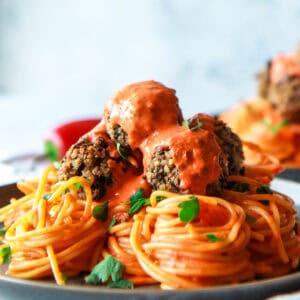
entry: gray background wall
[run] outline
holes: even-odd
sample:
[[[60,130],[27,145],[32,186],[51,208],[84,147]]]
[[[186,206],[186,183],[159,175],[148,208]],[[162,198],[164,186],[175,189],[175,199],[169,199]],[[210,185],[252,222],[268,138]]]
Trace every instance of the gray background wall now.
[[[16,116],[23,125],[40,139],[45,129],[65,119],[76,116],[101,114],[104,102],[118,89],[127,83],[148,79],[154,79],[176,89],[184,114],[189,116],[198,111],[213,112],[222,110],[239,100],[255,95],[255,73],[262,68],[269,57],[279,52],[293,51],[300,40],[300,0],[231,0],[227,1],[215,0],[206,1],[200,0],[107,1],[83,0],[0,0],[0,104],[2,100],[0,117],[13,127],[11,116]],[[36,117],[42,109],[44,117]],[[13,109],[9,103],[14,103]]]

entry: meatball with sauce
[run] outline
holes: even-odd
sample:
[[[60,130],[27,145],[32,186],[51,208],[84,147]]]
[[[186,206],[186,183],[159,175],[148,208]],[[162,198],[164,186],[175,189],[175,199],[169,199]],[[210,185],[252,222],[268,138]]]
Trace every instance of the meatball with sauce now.
[[[59,180],[67,180],[73,176],[82,176],[91,182],[91,185],[93,200],[100,200],[104,195],[107,188],[113,184],[113,176],[110,163],[110,160],[116,160],[116,158],[111,156],[111,148],[116,146],[109,139],[109,138],[102,135],[91,141],[88,136],[84,136],[68,150],[64,158],[62,159],[60,168],[58,172]]]
[[[271,103],[280,114],[284,120],[294,123],[300,123],[300,65],[299,52],[298,55],[292,54],[278,55],[268,62],[266,69],[258,75],[259,83],[259,95]]]
[[[239,139],[224,123],[204,114],[198,114],[189,120],[189,128],[181,126],[176,129],[176,133],[170,138],[163,138],[164,142],[160,143],[155,140],[153,144],[157,144],[152,152],[151,157],[146,158],[146,178],[154,190],[164,190],[174,192],[183,192],[212,195],[218,195],[226,181],[227,176],[233,174],[239,174],[242,168],[243,154],[241,143]]]
[[[181,124],[183,119],[181,111],[178,104],[178,100],[175,94],[175,90],[166,87],[160,83],[155,81],[145,81],[131,84],[118,91],[114,97],[106,104],[103,114],[109,136],[123,147],[125,151],[135,150],[140,148],[141,143],[150,136],[164,128],[176,125]]]

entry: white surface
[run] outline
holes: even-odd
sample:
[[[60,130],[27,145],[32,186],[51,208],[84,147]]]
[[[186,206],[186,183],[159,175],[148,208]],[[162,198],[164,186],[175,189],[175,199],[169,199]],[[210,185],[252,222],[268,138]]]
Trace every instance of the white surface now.
[[[276,178],[272,181],[271,188],[273,189],[284,194],[288,195],[295,203],[295,204],[300,206],[300,183],[283,179],[277,178]],[[300,289],[300,284],[299,287]]]
[[[296,0],[281,1],[241,0],[224,1],[168,0],[141,1],[137,0],[120,1],[90,0],[25,0],[0,0],[0,92],[9,104],[2,104],[0,98],[0,151],[17,152],[20,148],[38,150],[41,146],[41,139],[45,130],[63,120],[82,114],[101,115],[104,102],[125,84],[146,79],[156,79],[176,89],[184,113],[186,117],[198,112],[213,112],[223,110],[239,100],[256,94],[255,75],[265,64],[268,58],[279,52],[293,50],[299,40],[300,16],[300,1]]]

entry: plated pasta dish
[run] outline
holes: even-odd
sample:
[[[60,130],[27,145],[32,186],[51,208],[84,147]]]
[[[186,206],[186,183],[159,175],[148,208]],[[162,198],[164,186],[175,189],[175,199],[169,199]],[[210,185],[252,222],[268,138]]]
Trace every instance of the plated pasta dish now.
[[[256,143],[267,153],[279,159],[281,163],[287,167],[300,168],[300,75],[300,47],[297,52],[288,54],[283,54],[275,56],[269,61],[264,71],[259,74],[258,97],[238,103],[232,108],[220,115],[220,119],[224,120],[242,139]],[[246,159],[251,161],[254,157],[246,155]]]
[[[281,193],[270,188],[271,179],[283,168],[278,159],[266,153],[250,142],[243,142],[224,122],[206,114],[199,113],[187,120],[183,117],[175,91],[155,81],[145,81],[129,85],[120,90],[105,104],[101,122],[71,146],[60,162],[47,167],[39,179],[20,181],[17,186],[25,195],[0,208],[1,236],[0,255],[3,264],[7,264],[7,275],[25,279],[54,278],[58,285],[66,285],[70,277],[83,276],[87,284],[99,284],[114,288],[131,288],[141,285],[158,285],[163,289],[197,288],[237,283],[287,274],[298,268],[300,253],[300,241],[297,231],[296,209],[293,200]],[[244,150],[256,157],[255,163],[247,163],[244,159]]]

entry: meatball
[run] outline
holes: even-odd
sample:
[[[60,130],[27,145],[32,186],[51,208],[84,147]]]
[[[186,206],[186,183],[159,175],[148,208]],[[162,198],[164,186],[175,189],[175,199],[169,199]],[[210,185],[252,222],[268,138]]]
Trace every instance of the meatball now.
[[[154,150],[146,168],[146,178],[154,190],[164,190],[174,192],[186,192],[194,193],[198,192],[210,195],[219,195],[228,175],[238,174],[242,171],[243,154],[241,142],[237,135],[232,132],[230,128],[225,125],[225,123],[203,114],[198,114],[189,120],[189,129],[178,129],[175,139],[177,144],[170,142],[168,146],[158,146]],[[182,167],[178,163],[178,159],[174,155],[174,151],[177,145],[181,144],[184,150],[180,153],[183,159],[188,161],[186,162],[192,166],[187,174],[188,178],[183,178],[182,173]],[[191,183],[187,190],[182,188],[181,179],[187,180]],[[192,148],[201,150],[196,154],[191,155],[193,151]],[[201,183],[204,188],[203,190],[197,188]],[[190,135],[191,141],[186,137]],[[199,138],[199,133],[203,134]]]
[[[221,187],[228,173],[225,163],[226,159],[218,142],[218,138],[213,130],[214,119],[212,117],[205,115],[205,120],[201,119],[203,126],[195,130],[183,126],[179,126],[170,133],[170,137],[160,144],[152,146],[151,155],[145,157],[144,161],[146,178],[148,182],[154,190],[164,190],[174,192],[202,194],[216,195],[220,193]]]
[[[175,94],[175,90],[166,87],[160,83],[155,81],[146,81],[129,85],[120,90],[105,106],[103,114],[109,136],[116,142],[120,144],[126,151],[135,150],[139,148],[142,142],[155,132],[162,130],[164,128],[176,125],[181,124],[183,119],[181,111],[178,104],[178,100]]]
[[[110,157],[109,152],[109,143],[102,137],[98,137],[93,143],[89,141],[87,137],[83,137],[69,149],[61,162],[61,166],[58,172],[59,180],[66,180],[73,176],[82,176],[91,181],[92,195],[94,200],[98,200],[105,195],[107,186],[112,185],[112,173],[108,161]]]
[[[275,109],[279,112],[283,119],[293,123],[300,123],[300,65],[297,61],[294,55],[283,55],[276,57],[268,63],[266,70],[260,73],[258,77],[259,81],[259,95],[268,101],[271,102]]]

